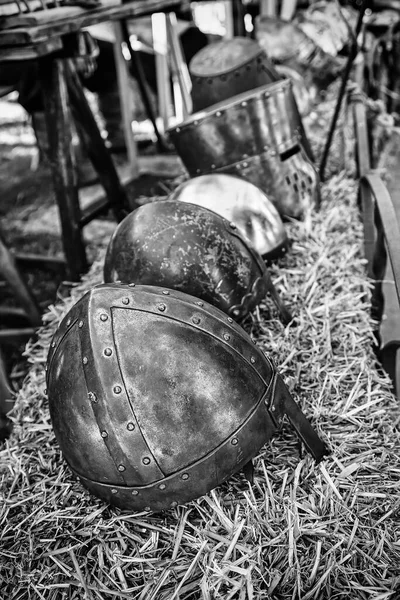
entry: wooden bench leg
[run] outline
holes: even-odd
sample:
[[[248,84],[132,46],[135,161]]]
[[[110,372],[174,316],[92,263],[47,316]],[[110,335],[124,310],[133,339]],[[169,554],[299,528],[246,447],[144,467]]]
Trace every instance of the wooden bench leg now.
[[[74,118],[83,136],[87,152],[98,174],[101,183],[105,190],[111,208],[118,223],[129,213],[129,204],[125,190],[121,183],[110,153],[106,147],[95,119],[87,100],[78,75],[72,61],[68,61],[66,65],[67,71],[67,86]]]
[[[55,59],[51,57],[44,57],[39,60],[39,77],[43,96],[49,142],[50,156],[50,161],[56,198],[60,216],[64,252],[67,263],[68,276],[73,280],[78,281],[81,275],[87,270],[88,266],[85,247],[79,222],[81,216],[80,211],[78,190],[74,165],[71,131],[71,120],[65,75],[65,62],[61,59]]]

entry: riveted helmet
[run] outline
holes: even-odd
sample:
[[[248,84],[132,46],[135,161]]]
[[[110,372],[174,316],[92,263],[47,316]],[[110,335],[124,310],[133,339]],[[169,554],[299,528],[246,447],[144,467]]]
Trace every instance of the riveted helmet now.
[[[48,354],[47,383],[50,413],[56,438],[70,468],[90,491],[112,504],[128,510],[162,510],[201,496],[225,480],[247,463],[273,434],[285,413],[315,458],[321,458],[326,448],[293,399],[270,360],[258,349],[244,330],[222,311],[187,294],[159,287],[113,284],[96,286],[76,303],[64,318],[55,334]]]
[[[110,241],[105,258],[104,282],[121,281],[127,283],[132,282],[149,285],[159,285],[183,291],[211,303],[237,319],[241,319],[259,303],[268,291],[276,303],[285,321],[291,321],[291,316],[283,305],[272,283],[264,262],[248,241],[240,232],[236,224],[203,207],[177,201],[170,200],[145,204],[132,212],[119,224]]]
[[[282,216],[298,218],[317,202],[319,195],[319,177],[311,159],[312,153],[294,97],[292,80],[284,79],[237,95],[189,116],[183,121],[168,129],[168,134],[190,177],[218,173],[236,175],[252,183],[263,190]]]
[[[279,256],[286,251],[288,244],[288,238],[281,218],[277,210],[263,191],[248,181],[230,175],[220,174],[212,174],[197,177],[184,182],[171,193],[168,199],[195,204],[210,209],[231,222],[235,223],[242,234],[247,238],[258,253],[266,260],[271,260]]]
[[[192,59],[189,66],[192,82],[192,92],[193,110],[198,111],[249,90],[279,80],[280,76],[261,45],[255,40],[244,37],[236,36],[231,39],[223,40],[209,44],[200,50]]]

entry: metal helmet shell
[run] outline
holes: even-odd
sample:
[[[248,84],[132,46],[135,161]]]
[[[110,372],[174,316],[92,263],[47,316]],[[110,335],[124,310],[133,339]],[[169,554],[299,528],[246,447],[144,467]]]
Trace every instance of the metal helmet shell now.
[[[205,207],[215,212],[229,221],[236,224],[240,232],[247,238],[258,253],[266,260],[271,260],[285,252],[288,245],[287,234],[278,211],[261,189],[247,181],[227,174],[212,174],[197,177],[184,182],[173,191],[167,199],[171,200],[190,203]]]
[[[236,36],[228,40],[223,40],[209,44],[200,50],[192,59],[189,66],[192,82],[192,91],[193,111],[198,111],[249,90],[282,79],[262,47],[257,41],[244,37]]]
[[[209,302],[237,319],[242,318],[263,299],[272,284],[264,262],[235,225],[206,208],[177,201],[166,200],[143,205],[131,213],[119,224],[111,238],[106,254],[104,268],[104,282],[121,281],[126,284],[132,282],[149,285],[158,285],[180,290]]]
[[[254,344],[244,330],[223,312],[186,294],[156,287],[111,284],[95,287],[76,303],[64,318],[55,334],[49,350],[47,366],[47,384],[50,414],[57,441],[70,468],[93,493],[112,504],[127,510],[161,510],[203,495],[235,473],[253,457],[274,432],[286,411],[303,440],[310,441],[314,456],[319,457],[325,448],[295,403],[273,365]]]
[[[292,90],[292,82],[286,79],[250,91],[193,114],[184,121],[168,130],[169,136],[189,174],[193,177],[206,174],[217,173],[233,174],[243,178],[263,190],[282,216],[300,218],[307,208],[317,203],[319,196],[319,181],[317,172],[310,159],[304,150],[306,140],[301,120]]]

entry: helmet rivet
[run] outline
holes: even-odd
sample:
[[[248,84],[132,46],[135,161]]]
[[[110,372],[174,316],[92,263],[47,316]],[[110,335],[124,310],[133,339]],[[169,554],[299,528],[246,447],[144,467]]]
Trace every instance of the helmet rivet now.
[[[166,305],[164,304],[159,304],[161,305],[157,305],[159,306],[157,307],[160,312],[164,312],[166,309]]]
[[[136,284],[135,283],[131,283],[130,282],[129,287],[135,287]]]
[[[233,323],[233,319],[230,317],[229,316],[228,321],[229,323]]]
[[[217,111],[216,114],[217,117],[220,117],[222,113],[220,112],[222,111]]]
[[[201,170],[200,169],[196,169],[196,173],[199,174],[200,174]]]
[[[192,123],[196,126],[198,125],[198,121],[196,120]]]
[[[247,102],[245,101],[244,100],[241,104],[242,108],[243,107],[247,106]]]
[[[107,438],[108,436],[108,435],[107,431],[103,430],[101,433],[101,437],[103,438]]]
[[[88,362],[88,358],[87,357],[83,357],[82,361],[85,366]]]
[[[127,428],[129,431],[133,431],[135,428],[135,424],[132,422],[128,422],[127,427]]]
[[[196,302],[197,305],[201,307],[205,306],[204,305],[204,303],[200,301]]]
[[[142,460],[143,464],[147,465],[150,464],[151,460],[149,457],[144,457]]]
[[[171,293],[167,290],[164,290],[161,292],[165,295],[169,295]]]
[[[117,489],[113,488],[111,490],[112,494],[117,494]]]
[[[117,385],[113,388],[113,392],[116,394],[120,394],[122,390],[121,386]]]
[[[177,133],[181,132],[180,131],[180,129],[178,126],[175,131]]]
[[[248,163],[247,162],[243,162],[243,166],[245,169],[248,165]]]
[[[126,469],[126,467],[125,466],[121,464],[121,465],[118,466],[118,471],[121,472],[125,471]]]
[[[254,358],[253,355],[250,359],[250,361],[253,365],[256,361],[255,356]]]
[[[106,348],[104,351],[104,355],[109,357],[110,356],[112,355],[112,349],[110,348]]]
[[[238,162],[236,165],[236,169],[239,170],[240,170],[241,166]]]
[[[108,320],[108,315],[104,313],[100,315],[101,322],[102,321],[104,322]]]
[[[195,324],[199,324],[200,322],[200,318],[195,316],[193,317],[192,318],[192,322]]]
[[[230,226],[232,229],[236,229],[236,224],[234,222],[230,222]]]
[[[162,483],[162,484],[159,485],[159,489],[164,490],[166,487],[166,485]]]
[[[132,490],[131,494],[134,496],[138,495],[140,493],[136,490]]]
[[[78,326],[80,328],[84,327],[83,326],[83,321],[81,321],[83,320],[79,321]]]
[[[189,475],[188,473],[184,473],[181,475],[181,479],[184,480],[185,480],[189,479]]]
[[[230,339],[230,335],[226,333],[223,335],[223,337],[225,341],[229,341]]]
[[[69,318],[66,323],[67,327],[69,327],[71,323],[71,319]]]
[[[248,158],[248,154],[244,153],[242,157],[244,159]]]
[[[237,445],[238,444],[238,440],[237,438],[233,438],[231,441],[232,446],[233,445]]]
[[[97,397],[95,393],[93,392],[88,392],[88,397],[89,401],[96,403],[97,401]]]
[[[176,507],[178,503],[175,501],[171,502],[171,505],[170,505],[172,508]]]
[[[211,169],[215,169],[216,168],[215,164],[211,164]]]
[[[235,317],[239,316],[240,312],[240,310],[239,309],[235,309],[234,308],[233,313]]]
[[[122,303],[125,305],[129,304],[129,298],[125,297],[122,299]]]
[[[149,506],[147,506],[143,509],[146,511],[150,511],[151,510]]]

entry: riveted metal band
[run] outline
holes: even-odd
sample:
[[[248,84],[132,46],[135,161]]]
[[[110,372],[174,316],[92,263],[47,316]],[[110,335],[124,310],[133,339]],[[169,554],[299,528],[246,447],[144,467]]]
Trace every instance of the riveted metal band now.
[[[263,380],[264,384],[268,386],[275,370],[268,358],[256,347],[251,343],[242,328],[234,322],[224,313],[207,302],[200,301],[196,297],[174,290],[168,290],[169,295],[163,295],[164,288],[156,286],[148,286],[136,285],[134,289],[126,285],[115,285],[98,286],[92,290],[92,294],[106,286],[109,291],[107,302],[109,312],[114,307],[122,307],[119,299],[123,296],[129,296],[131,300],[128,310],[139,310],[163,316],[202,331],[226,344],[239,355],[241,359],[248,363],[258,376]],[[161,294],[163,297],[163,312],[159,310]],[[255,356],[260,358],[254,363],[250,358]],[[96,310],[102,310],[99,305]]]
[[[276,431],[276,427],[267,409],[271,401],[271,394],[274,387],[275,376],[270,382],[263,396],[255,406],[253,411],[240,427],[227,438],[223,443],[201,459],[169,476],[160,479],[144,486],[132,486],[105,484],[98,483],[84,477],[77,473],[83,483],[87,488],[115,505],[125,509],[134,510],[163,510],[200,496],[217,486],[236,472],[253,457],[256,452],[271,438]]]
[[[149,449],[138,424],[125,387],[114,342],[111,310],[107,298],[97,292],[96,287],[91,293],[89,306],[90,324],[90,332],[81,336],[82,353],[88,358],[88,363],[85,367],[85,377],[88,389],[97,396],[97,402],[91,404],[99,429],[99,435],[109,450],[115,464],[116,470],[127,485],[159,479],[163,474]],[[133,297],[125,290],[121,290],[122,286],[117,286],[113,295],[112,305],[126,309],[126,299]],[[136,460],[134,465],[130,458],[131,450],[134,445]],[[101,315],[108,315],[108,319],[104,320]],[[132,288],[124,286],[131,292]]]

